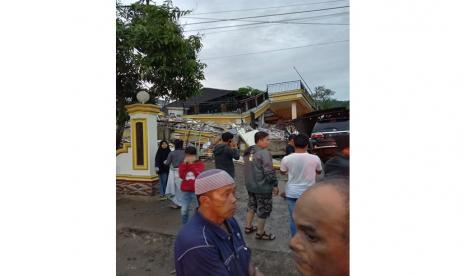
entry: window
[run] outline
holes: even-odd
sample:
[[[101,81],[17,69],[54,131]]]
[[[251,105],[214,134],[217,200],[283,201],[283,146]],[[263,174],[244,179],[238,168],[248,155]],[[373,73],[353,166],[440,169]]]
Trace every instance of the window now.
[[[136,157],[136,165],[139,166],[144,166],[144,154],[145,152],[143,140],[144,140],[143,125],[143,123],[141,122],[137,122],[136,125],[136,148],[137,152]]]

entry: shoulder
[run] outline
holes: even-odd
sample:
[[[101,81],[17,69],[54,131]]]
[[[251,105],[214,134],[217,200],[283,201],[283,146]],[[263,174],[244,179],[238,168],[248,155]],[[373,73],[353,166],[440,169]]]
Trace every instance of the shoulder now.
[[[175,245],[175,256],[178,261],[180,260],[190,252],[194,251],[198,252],[208,250],[214,247],[207,238],[206,230],[206,226],[201,224],[191,225],[188,223],[181,229],[176,238]]]
[[[262,157],[264,156],[266,157],[271,156],[271,152],[270,152],[266,149],[260,149],[262,148],[258,149],[255,155],[262,156]]]
[[[229,224],[232,227],[231,231],[232,229],[233,234],[238,236],[241,239],[243,239],[242,232],[240,227],[239,224],[233,216],[232,218],[231,218],[227,220]],[[244,243],[246,242],[244,241],[243,241]]]
[[[320,159],[318,155],[308,153],[309,158],[311,158],[313,160],[320,161]]]
[[[292,160],[292,156],[291,155],[293,154],[288,154],[290,155],[287,155],[284,157],[283,158],[281,161],[281,164],[285,164],[289,162],[289,160]]]
[[[339,160],[338,156],[333,156],[335,157],[332,157],[326,161],[326,166],[329,165],[337,164],[339,161]]]
[[[228,219],[228,221],[231,226],[239,228],[239,225],[237,221],[234,217],[232,217]]]

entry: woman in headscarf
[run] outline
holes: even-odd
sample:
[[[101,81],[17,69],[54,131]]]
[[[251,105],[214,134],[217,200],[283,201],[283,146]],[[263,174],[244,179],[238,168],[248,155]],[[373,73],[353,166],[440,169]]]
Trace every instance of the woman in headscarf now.
[[[164,161],[167,160],[168,155],[171,151],[169,147],[168,143],[166,140],[162,140],[164,141],[161,141],[156,154],[155,161],[155,165],[157,173],[159,176],[160,189],[159,187],[160,194],[160,198],[161,200],[165,200],[167,199],[165,195],[169,172],[169,166],[164,164]]]
[[[167,158],[164,162],[165,165],[170,166],[170,169],[167,186],[166,193],[171,195],[171,200],[173,204],[170,207],[174,209],[179,209],[182,204],[182,193],[180,189],[181,181],[182,181],[179,175],[178,168],[179,164],[183,161],[185,157],[185,153],[183,149],[183,141],[177,138],[174,142],[175,146],[175,150],[169,153]]]

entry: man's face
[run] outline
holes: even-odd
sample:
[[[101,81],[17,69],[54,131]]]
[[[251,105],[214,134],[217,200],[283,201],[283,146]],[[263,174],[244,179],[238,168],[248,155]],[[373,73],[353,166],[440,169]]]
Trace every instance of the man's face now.
[[[322,186],[304,193],[297,202],[293,216],[297,228],[297,232],[290,241],[290,246],[298,269],[304,276],[344,276],[349,275],[349,234],[348,215],[343,198],[332,186]]]
[[[267,137],[260,139],[257,144],[259,146],[262,148],[267,148],[269,145],[270,143],[268,135]]]
[[[345,157],[349,157],[350,155],[350,149],[351,148],[347,147],[343,149],[342,148],[341,152]]]
[[[186,154],[185,157],[185,161],[189,163],[194,163],[196,161],[197,157],[196,155],[188,154]]]
[[[220,217],[224,219],[231,218],[234,214],[236,210],[236,206],[237,198],[235,197],[235,193],[236,189],[235,184],[230,184],[219,189],[212,191],[208,194],[209,202],[210,206],[214,209],[216,214]]]

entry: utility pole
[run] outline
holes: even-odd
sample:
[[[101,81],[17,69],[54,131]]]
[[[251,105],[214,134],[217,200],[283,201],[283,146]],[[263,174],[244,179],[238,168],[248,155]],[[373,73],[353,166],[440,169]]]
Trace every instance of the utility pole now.
[[[301,79],[304,83],[306,87],[312,95],[312,93],[313,93],[310,88],[307,84],[306,82],[298,71],[294,65],[293,68],[297,73]],[[318,103],[314,98],[313,101],[314,101],[316,110],[320,109],[319,108]]]

